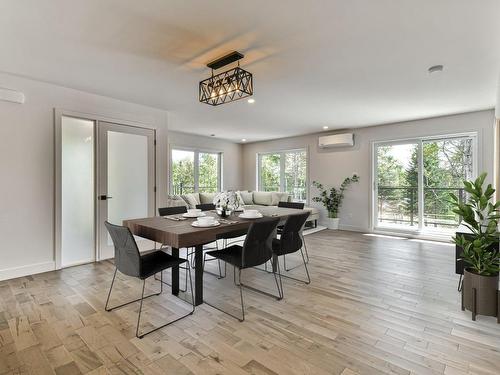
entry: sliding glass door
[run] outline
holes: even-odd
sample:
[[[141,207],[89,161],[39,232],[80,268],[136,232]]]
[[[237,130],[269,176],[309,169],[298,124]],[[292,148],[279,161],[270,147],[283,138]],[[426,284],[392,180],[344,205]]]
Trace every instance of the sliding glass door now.
[[[423,138],[399,142],[383,142],[374,144],[374,197],[373,201],[374,229],[441,234],[453,231],[459,224],[458,217],[452,212],[452,206],[449,201],[449,192],[455,193],[460,199],[465,199],[465,193],[462,187],[463,179],[471,179],[476,175],[475,160],[476,135],[459,135],[436,138]]]

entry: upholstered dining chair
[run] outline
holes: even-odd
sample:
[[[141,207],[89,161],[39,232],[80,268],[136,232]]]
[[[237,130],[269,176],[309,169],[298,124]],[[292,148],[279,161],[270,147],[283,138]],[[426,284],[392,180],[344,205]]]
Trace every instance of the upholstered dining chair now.
[[[281,276],[308,284],[310,283],[310,276],[308,271],[306,259],[302,250],[303,246],[303,238],[300,232],[310,213],[308,212],[297,214],[288,216],[284,225],[283,230],[279,239],[275,238],[272,242],[272,246],[273,252],[277,257],[282,256],[300,251],[305,269],[307,280],[301,280],[287,275],[281,274],[279,266],[279,261],[277,261],[277,268],[279,276],[282,297],[285,294],[281,282]]]
[[[206,203],[204,204],[198,204],[195,206],[197,209],[201,209],[202,211],[206,211],[215,210],[216,208],[215,204],[211,203]]]
[[[182,206],[164,207],[158,208],[159,216],[163,216],[176,215],[187,213],[187,207],[183,205]],[[180,267],[181,269],[185,270],[185,286],[183,290],[181,287],[179,291],[186,292],[187,288],[187,281],[188,275],[187,268],[190,264],[187,264]],[[186,259],[188,259],[194,252],[192,249],[186,248]],[[168,246],[162,244],[160,249],[164,249]],[[160,280],[155,274],[155,280],[160,281]],[[165,281],[161,281],[170,286],[171,284]]]
[[[162,275],[160,280],[160,292],[144,296],[146,279],[158,273],[163,274],[164,270],[184,264],[188,260],[175,257],[160,250],[155,250],[144,255],[141,255],[137,246],[135,239],[130,230],[126,227],[115,225],[106,221],[105,225],[110,235],[114,245],[115,251],[115,269],[105,306],[105,310],[109,312],[136,302],[140,302],[136,330],[136,337],[141,338],[148,334],[158,330],[187,316],[193,314],[195,309],[193,288],[190,269],[191,268],[187,267],[189,275],[192,300],[192,307],[189,313],[168,322],[160,326],[143,333],[139,333],[140,323],[144,299],[162,294],[163,290]],[[118,271],[125,275],[137,278],[143,281],[141,298],[112,307],[109,307],[109,302],[116,277]]]
[[[220,250],[210,251],[206,254],[230,264],[238,271],[238,283],[235,282],[239,288],[240,294],[242,317],[238,317],[206,301],[203,302],[241,321],[245,320],[245,313],[243,295],[242,289],[245,288],[280,300],[282,296],[276,273],[273,272],[278,292],[278,296],[266,292],[245,284],[243,284],[241,276],[243,270],[261,265],[272,259],[272,240],[274,236],[277,224],[279,223],[280,218],[264,218],[256,221],[251,224],[244,242],[243,246],[233,245]]]
[[[278,207],[288,208],[293,209],[303,210],[305,206],[305,204],[301,202],[278,202]],[[304,246],[306,258],[306,262],[308,263],[309,261],[309,257],[308,253],[307,246],[304,235],[303,234],[303,227],[300,232]],[[283,259],[284,263],[284,267],[286,271],[289,271],[294,268],[288,269],[286,267],[286,258],[284,255]],[[280,234],[280,236],[283,229],[283,226],[279,226],[278,229],[278,234]]]

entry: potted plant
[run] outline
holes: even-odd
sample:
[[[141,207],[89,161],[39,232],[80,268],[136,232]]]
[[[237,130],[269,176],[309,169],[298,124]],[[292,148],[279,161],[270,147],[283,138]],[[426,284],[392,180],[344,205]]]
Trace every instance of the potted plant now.
[[[313,180],[313,186],[319,190],[320,194],[312,199],[314,202],[318,202],[323,204],[327,210],[328,214],[327,227],[334,230],[338,229],[339,223],[338,212],[339,208],[342,204],[344,196],[344,192],[351,183],[359,181],[359,176],[355,174],[351,177],[347,177],[342,183],[338,189],[333,187],[328,190],[324,188],[323,184]]]
[[[500,201],[494,203],[491,201],[495,192],[490,183],[484,190],[483,186],[487,174],[483,173],[474,181],[463,181],[464,187],[469,196],[466,202],[460,202],[457,196],[451,193],[451,200],[454,207],[452,211],[458,214],[462,222],[471,232],[467,235],[458,235],[453,238],[454,243],[463,249],[461,257],[465,265],[462,293],[462,308],[472,311],[473,321],[476,314],[497,316],[497,294],[500,266],[499,262],[500,258],[498,249],[499,239],[498,225]]]
[[[216,207],[216,211],[219,216],[224,217],[231,215],[232,211],[237,209],[239,206],[239,202],[236,193],[233,191],[225,191],[227,192],[222,192],[216,195],[213,202]]]

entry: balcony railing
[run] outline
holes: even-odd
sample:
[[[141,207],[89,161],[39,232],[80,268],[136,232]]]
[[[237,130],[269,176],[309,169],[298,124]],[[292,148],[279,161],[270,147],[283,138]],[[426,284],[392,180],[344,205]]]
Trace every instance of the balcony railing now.
[[[412,226],[418,225],[418,187],[398,187],[378,186],[378,222],[383,223],[399,225]],[[450,201],[449,193],[453,191],[461,203],[466,199],[464,188],[442,188],[424,187],[424,209],[423,218],[425,227],[443,227],[453,228],[459,225],[459,217],[452,212],[452,205]]]
[[[180,183],[181,184],[174,184],[173,187],[173,194],[178,195],[193,193],[195,192],[195,186],[193,185],[184,184]],[[199,192],[205,192],[207,193],[216,192],[219,190],[217,186],[199,186],[198,189]]]

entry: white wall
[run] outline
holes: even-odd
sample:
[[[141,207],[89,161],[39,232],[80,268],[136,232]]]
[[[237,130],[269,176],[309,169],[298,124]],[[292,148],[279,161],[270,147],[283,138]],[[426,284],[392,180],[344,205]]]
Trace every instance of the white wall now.
[[[185,133],[169,131],[169,147],[173,148],[177,147],[196,148],[202,150],[223,152],[223,190],[238,190],[242,188],[243,177],[242,166],[242,146],[239,144],[210,137],[200,136]]]
[[[308,135],[277,140],[247,144],[243,146],[243,189],[256,189],[256,153],[261,152],[301,148],[308,148],[309,154],[309,181],[317,180],[325,184],[338,186],[344,178],[356,172],[360,175],[360,182],[351,186],[346,194],[343,206],[340,211],[342,229],[365,231],[370,230],[371,159],[371,145],[373,141],[393,140],[414,137],[476,131],[478,132],[479,156],[479,170],[488,172],[490,183],[493,179],[494,151],[494,110],[489,110],[458,115],[448,116],[351,130],[355,133],[355,146],[351,148],[333,149],[326,150],[317,148],[318,134]],[[322,209],[322,218],[325,218],[325,211],[321,206],[314,204]],[[326,132],[320,135],[334,134]]]
[[[45,83],[0,73],[0,86],[24,92],[26,96],[26,104],[17,104],[0,101],[0,279],[4,279],[54,269],[54,108],[99,115],[118,121],[134,122],[157,129],[157,168],[158,204],[166,202],[167,182],[167,113],[164,111]]]

